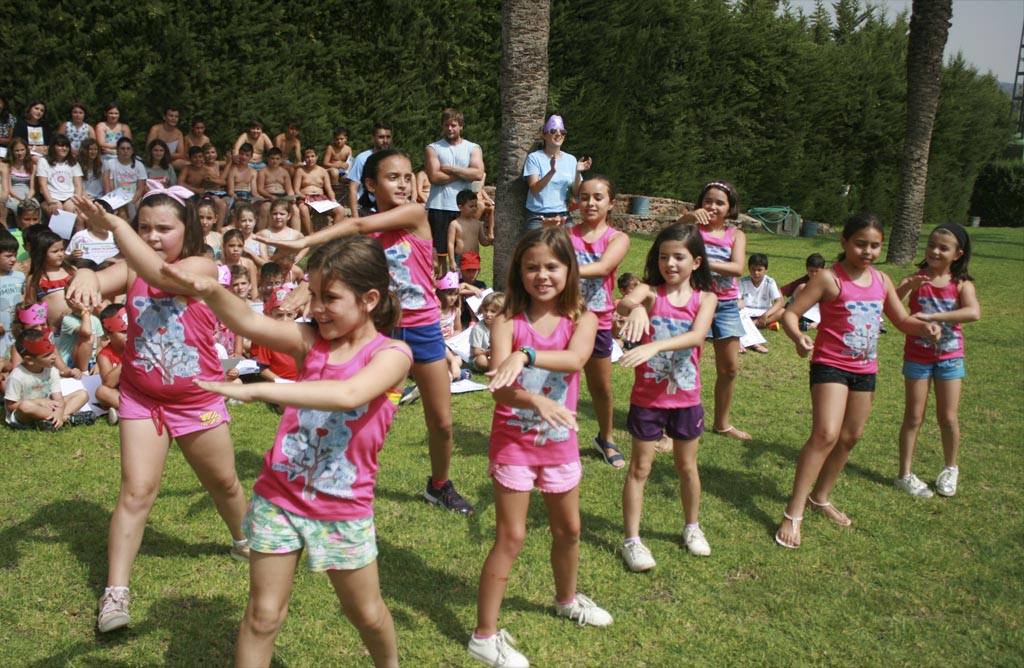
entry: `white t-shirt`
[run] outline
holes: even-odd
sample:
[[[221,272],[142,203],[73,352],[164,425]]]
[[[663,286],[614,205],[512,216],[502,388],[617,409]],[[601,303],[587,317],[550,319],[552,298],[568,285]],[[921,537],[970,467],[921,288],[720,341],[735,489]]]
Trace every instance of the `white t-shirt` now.
[[[99,232],[106,235],[106,239],[99,239],[86,229],[80,231],[72,236],[67,248],[69,254],[76,250],[83,250],[83,258],[94,261],[98,264],[118,254],[119,249],[114,239],[113,233],[108,231]]]
[[[51,165],[46,158],[40,158],[37,164],[36,176],[46,178],[49,191],[51,198],[59,202],[63,202],[75,195],[74,182],[74,177],[82,177],[83,173],[80,165],[76,163],[73,167],[66,162]]]
[[[147,173],[141,161],[135,160],[129,165],[122,164],[118,159],[107,161],[104,162],[104,172],[111,172],[114,189],[122,190],[127,196],[134,196],[138,186],[138,181],[145,181],[147,177]]]
[[[760,285],[755,287],[749,275],[740,279],[739,287],[740,295],[746,307],[766,310],[782,295],[775,280],[768,276],[764,277]]]

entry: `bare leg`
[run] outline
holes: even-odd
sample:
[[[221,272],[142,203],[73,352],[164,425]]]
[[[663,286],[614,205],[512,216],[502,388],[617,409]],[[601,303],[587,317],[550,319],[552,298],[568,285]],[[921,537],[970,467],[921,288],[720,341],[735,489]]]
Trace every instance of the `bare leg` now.
[[[649,476],[655,456],[654,442],[645,441],[632,437],[632,452],[622,494],[622,503],[625,539],[638,537],[640,533],[645,486]]]
[[[530,498],[530,492],[519,492],[507,489],[495,481],[493,484],[496,516],[496,532],[495,543],[486,559],[481,573],[478,594],[477,626],[475,631],[478,636],[489,636],[498,632],[498,618],[508,579],[512,566],[522,548],[525,537],[526,521]]]
[[[599,358],[591,357],[584,367],[584,371],[588,390],[590,394],[599,428],[599,438],[610,443],[614,443],[613,426],[613,401],[611,379],[611,361],[610,357]],[[608,456],[616,453],[609,451]]]
[[[435,482],[449,479],[451,457],[453,444],[450,379],[446,360],[442,359],[429,363],[414,363],[412,369],[413,378],[420,390],[424,409],[424,415],[428,432],[431,467],[431,477]]]
[[[699,438],[690,440],[673,440],[674,448],[674,461],[680,484],[680,496],[684,512],[685,524],[698,524],[700,506],[701,486],[697,461],[697,454],[699,446]]]
[[[250,574],[250,588],[248,601],[236,643],[235,664],[240,668],[270,666],[276,639],[286,617],[295,572],[302,550],[282,554],[272,554],[251,551],[249,564]]]
[[[903,421],[899,434],[899,472],[898,477],[903,477],[912,472],[912,463],[919,433],[923,420],[930,384],[930,380],[905,378],[905,407]]]
[[[935,380],[936,412],[942,440],[945,465],[949,467],[957,466],[960,443],[960,431],[958,415],[962,383],[962,379]]]
[[[128,586],[131,569],[140,547],[147,519],[157,496],[171,439],[165,429],[163,435],[158,435],[152,420],[120,420],[121,481],[119,497],[112,516],[108,534],[108,586]]]
[[[730,413],[738,370],[740,349],[741,347],[737,336],[723,339],[716,339],[713,343],[715,353],[717,374],[714,393],[715,401],[713,430],[717,433],[742,440],[750,440],[751,436],[747,433],[734,427],[730,421]]]
[[[331,570],[327,571],[346,616],[358,631],[374,663],[377,668],[397,668],[399,664],[396,636],[393,620],[389,610],[381,596],[377,563],[375,561],[358,570]]]
[[[189,434],[178,438],[179,447],[201,483],[210,495],[218,512],[235,540],[243,539],[242,523],[246,512],[246,500],[236,472],[233,446],[227,422],[223,423],[214,428]]]
[[[554,576],[557,603],[571,601],[577,593],[577,582],[579,559],[580,518],[579,505],[579,487],[577,486],[567,492],[556,494],[547,493],[543,495],[548,511],[550,528],[552,536],[552,544],[550,557]]]
[[[844,467],[854,447],[861,437],[873,403],[873,392],[849,392],[846,404],[846,410],[837,444],[826,458],[810,496],[811,500],[834,522],[843,525],[849,525],[850,519],[829,504],[828,497],[839,475]]]

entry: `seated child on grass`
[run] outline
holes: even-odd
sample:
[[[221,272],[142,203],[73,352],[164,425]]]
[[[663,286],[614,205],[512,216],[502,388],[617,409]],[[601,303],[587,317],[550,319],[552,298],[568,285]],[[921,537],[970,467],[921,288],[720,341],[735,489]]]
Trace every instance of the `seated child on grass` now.
[[[452,270],[436,282],[436,293],[441,306],[440,325],[443,338],[447,340],[459,334],[463,329],[460,316],[461,310],[459,288],[460,282],[458,274]],[[446,346],[446,358],[449,369],[450,378],[453,382],[463,377],[461,357]]]
[[[504,308],[505,296],[503,292],[492,292],[483,299],[480,309],[480,321],[475,325],[470,333],[470,347],[472,364],[480,372],[490,371],[491,351],[491,337],[490,328],[495,318]]]
[[[62,319],[56,343],[59,359],[69,367],[80,370],[84,374],[88,374],[95,364],[98,341],[103,332],[100,319],[90,309],[68,298],[67,303],[70,310]]]
[[[281,352],[253,343],[251,347],[251,355],[258,363],[260,370],[259,375],[262,380],[269,382],[276,382],[280,379],[295,382],[298,378],[298,370],[295,359],[291,355]],[[279,287],[271,292],[263,304],[263,313],[277,321],[292,322],[297,318],[296,313],[283,307],[282,303],[287,296],[290,290]],[[272,403],[268,406],[281,415],[284,411],[283,407]]]
[[[462,303],[460,320],[463,328],[475,319],[475,315],[466,302],[466,298],[470,296],[480,297],[487,288],[486,283],[478,279],[481,265],[479,253],[471,252],[464,252],[460,261],[461,276],[459,287],[459,293]]]
[[[88,392],[83,389],[77,390],[64,397],[61,392],[59,374],[54,367],[57,356],[51,332],[34,329],[21,331],[16,340],[15,347],[22,361],[12,370],[6,384],[4,397],[7,424],[15,429],[38,428],[47,431],[55,430],[66,424],[92,424],[95,416],[90,409],[81,410],[88,403]]]
[[[119,384],[121,369],[121,360],[124,353],[127,336],[127,314],[124,304],[112,303],[103,308],[100,314],[100,321],[108,341],[107,345],[100,349],[96,356],[96,362],[102,381],[95,394],[98,403],[108,410],[107,417],[109,425],[116,425],[119,420],[120,399]]]
[[[818,253],[813,253],[806,258],[805,265],[806,274],[801,277],[781,287],[780,290],[783,296],[787,298],[787,306],[802,291],[807,284],[816,274],[824,269],[826,265],[825,257]],[[817,323],[802,316],[799,322],[800,331],[805,331],[817,328]]]
[[[739,284],[741,307],[764,311],[758,316],[753,318],[754,324],[759,328],[767,328],[774,325],[773,329],[778,329],[777,321],[781,318],[784,309],[785,299],[782,295],[774,279],[767,276],[768,260],[767,255],[760,253],[755,253],[750,255],[748,262],[749,275],[740,279]],[[768,349],[763,344],[755,344],[749,348],[760,353],[767,353]]]

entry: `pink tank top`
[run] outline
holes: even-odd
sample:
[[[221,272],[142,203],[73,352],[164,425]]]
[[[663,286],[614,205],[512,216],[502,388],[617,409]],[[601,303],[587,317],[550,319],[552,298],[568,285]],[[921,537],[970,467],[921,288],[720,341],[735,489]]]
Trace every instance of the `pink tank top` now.
[[[120,381],[124,386],[149,399],[170,404],[179,409],[204,408],[221,398],[193,384],[192,379],[224,381],[224,371],[214,347],[214,336],[218,322],[211,310],[202,302],[185,296],[166,293],[153,287],[137,277],[129,289],[126,301],[128,324],[124,364]]]
[[[704,226],[698,226],[705,244],[707,259],[712,262],[727,262],[731,260],[734,241],[734,228],[726,227],[724,236],[720,238],[708,234]],[[735,277],[720,275],[712,271],[712,284],[713,290],[718,297],[720,301],[738,299],[737,281]]]
[[[835,263],[832,268],[840,283],[840,293],[834,300],[818,302],[821,318],[815,341],[811,364],[823,364],[854,373],[863,374],[877,374],[877,345],[880,323],[886,291],[880,275],[873,267],[868,267],[872,281],[868,287],[860,287],[851,281],[840,263]]]
[[[554,466],[579,461],[576,432],[563,427],[553,427],[542,421],[538,413],[532,409],[514,408],[500,402],[496,404],[492,425],[489,454],[491,463],[530,466]],[[580,373],[559,373],[534,366],[524,368],[517,382],[518,387],[532,393],[545,395],[572,411],[576,410],[579,391]],[[563,317],[552,335],[545,337],[536,332],[526,318],[525,313],[520,313],[513,318],[512,350],[527,346],[540,350],[566,350],[576,327],[569,318]]]
[[[910,335],[906,336],[904,355],[905,360],[922,364],[930,364],[938,361],[964,357],[964,347],[961,324],[949,322],[937,322],[941,329],[941,338],[937,345],[921,337]],[[952,281],[944,287],[938,289],[929,284],[922,285],[911,294],[909,302],[909,310],[911,315],[919,313],[943,313],[959,309],[959,284]],[[926,275],[927,271],[923,269],[917,274]]]
[[[440,304],[437,298],[434,287],[432,258],[433,254],[432,240],[420,238],[403,229],[370,234],[381,242],[387,259],[392,287],[398,296],[402,307],[400,327],[416,327],[435,324],[440,321]]]
[[[701,351],[701,345],[693,348],[659,353],[643,364],[635,368],[635,379],[630,402],[637,406],[647,408],[686,408],[701,404],[701,386],[699,366]],[[654,305],[650,313],[651,333],[643,336],[641,344],[667,339],[684,334],[690,330],[700,306],[701,291],[695,291],[684,307],[673,306],[665,294],[665,286],[658,286]]]
[[[346,412],[303,409],[288,407],[282,417],[273,446],[265,455],[264,464],[253,490],[281,508],[306,518],[333,521],[346,521],[373,517],[373,504],[378,453],[382,448],[400,396],[397,390],[384,393],[367,404]],[[299,375],[299,381],[346,380],[364,368],[378,351],[390,348],[404,349],[382,334],[378,334],[348,361],[338,365],[328,364],[331,342],[320,337],[308,352]]]
[[[581,293],[588,310],[596,314],[598,318],[598,327],[602,330],[610,329],[612,325],[614,305],[614,288],[617,270],[613,269],[609,274],[603,277],[585,278],[580,280]],[[608,246],[611,239],[619,232],[609,226],[601,236],[592,243],[588,243],[583,237],[586,231],[583,225],[575,225],[568,230],[578,264],[582,266],[600,260]]]

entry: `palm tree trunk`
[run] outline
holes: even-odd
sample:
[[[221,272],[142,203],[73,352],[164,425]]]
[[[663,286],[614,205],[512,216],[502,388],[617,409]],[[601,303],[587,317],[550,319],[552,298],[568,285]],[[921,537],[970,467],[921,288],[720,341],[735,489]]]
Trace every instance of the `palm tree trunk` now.
[[[502,56],[500,78],[502,121],[499,163],[496,186],[494,261],[493,286],[504,290],[509,262],[525,219],[526,183],[521,177],[526,156],[543,123],[547,99],[548,61],[548,44],[550,24],[550,0],[503,0],[502,5]]]
[[[943,51],[946,43],[952,14],[952,0],[913,0],[907,56],[907,116],[901,173],[901,187],[898,195],[897,210],[886,261],[903,266],[912,261],[916,254],[918,238],[923,220],[930,146],[936,111],[939,101]]]

